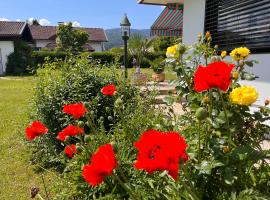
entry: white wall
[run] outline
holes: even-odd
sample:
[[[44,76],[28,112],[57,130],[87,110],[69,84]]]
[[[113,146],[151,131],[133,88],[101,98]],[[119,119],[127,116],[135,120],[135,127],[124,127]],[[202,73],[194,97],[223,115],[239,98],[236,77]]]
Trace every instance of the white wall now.
[[[205,6],[205,0],[186,0],[184,3],[183,28],[183,43],[188,45],[192,45],[197,40],[199,32],[203,34],[204,30],[204,26]]]
[[[14,42],[12,41],[0,41],[0,45],[2,57],[3,73],[7,72],[6,71],[7,58],[8,56],[9,55],[14,52]],[[1,73],[0,75],[2,75]]]
[[[91,42],[89,43],[95,50],[95,52],[99,52],[103,51],[103,43],[101,42]]]
[[[54,43],[56,41],[52,40],[36,40],[36,47],[41,48],[47,47],[45,46],[50,43]]]

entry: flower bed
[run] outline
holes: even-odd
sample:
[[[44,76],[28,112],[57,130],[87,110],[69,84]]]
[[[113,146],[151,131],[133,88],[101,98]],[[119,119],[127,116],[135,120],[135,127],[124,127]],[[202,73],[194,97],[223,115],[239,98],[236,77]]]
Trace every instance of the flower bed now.
[[[109,113],[108,120],[112,122],[106,129],[103,124],[96,120],[98,112],[94,112],[97,106],[94,95],[86,102],[70,100],[63,104],[59,110],[63,127],[51,129],[40,122],[35,122],[28,127],[26,132],[28,140],[39,140],[43,137],[59,141],[63,147],[61,156],[65,155],[65,167],[63,173],[59,175],[62,179],[55,189],[55,199],[94,199],[98,198],[113,199],[257,199],[267,199],[270,194],[270,168],[266,161],[269,157],[269,151],[265,151],[260,148],[260,143],[265,139],[264,134],[269,133],[270,127],[263,123],[269,119],[269,110],[267,102],[255,112],[250,112],[250,106],[257,100],[258,94],[253,86],[241,86],[238,80],[254,80],[256,76],[247,72],[246,67],[252,67],[256,62],[248,59],[250,53],[248,49],[243,47],[233,50],[231,54],[234,62],[228,63],[224,61],[227,53],[223,51],[219,57],[217,47],[211,48],[211,34],[207,32],[205,36],[199,35],[198,42],[191,48],[179,43],[169,48],[167,54],[167,62],[173,66],[180,79],[175,82],[178,96],[187,98],[187,103],[183,104],[186,113],[178,117],[173,115],[167,116],[157,111],[143,99],[135,95],[128,98],[123,95],[120,82],[116,79],[105,84],[95,84],[103,86],[96,91],[95,95],[111,104],[110,108],[99,106],[103,114]]]

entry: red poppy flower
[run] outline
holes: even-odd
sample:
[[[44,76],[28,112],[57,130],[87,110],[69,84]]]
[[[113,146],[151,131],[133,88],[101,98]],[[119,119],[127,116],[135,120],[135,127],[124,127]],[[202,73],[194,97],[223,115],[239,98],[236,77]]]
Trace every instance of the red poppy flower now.
[[[101,90],[104,95],[109,96],[114,96],[116,92],[116,86],[113,84],[109,84],[111,85],[108,85],[102,88],[102,90]]]
[[[160,171],[167,170],[172,177],[176,180],[178,177],[179,162],[182,158],[185,162],[188,158],[186,152],[187,145],[185,142],[184,138],[180,136],[179,132],[161,132],[154,130],[150,130],[143,133],[140,138],[139,141],[134,143],[135,148],[137,148],[139,152],[137,157],[137,161],[135,162],[134,167],[140,170],[144,170],[149,173],[153,173],[155,171]]]
[[[210,64],[206,67],[202,66],[199,66],[194,76],[194,88],[196,92],[202,92],[208,90],[212,88],[219,88],[219,89],[224,91],[225,92],[227,91],[231,83],[231,73],[233,69],[236,66],[233,64],[228,64],[224,62],[215,62]]]
[[[69,158],[73,158],[74,154],[77,154],[77,149],[76,145],[69,145],[65,147],[64,152]]]
[[[87,111],[87,110],[83,104],[81,103],[77,103],[79,104],[74,104],[64,105],[63,112],[67,114],[72,115],[74,119],[78,119],[84,116]]]
[[[25,129],[27,139],[30,141],[43,134],[49,133],[48,132],[48,130],[46,126],[40,122],[38,121],[34,121],[31,125],[26,128],[26,131]]]
[[[105,177],[111,175],[112,175],[113,171],[117,166],[117,161],[111,144],[105,144],[107,145],[100,146],[97,152],[92,156],[91,160],[91,164],[87,165],[84,165],[82,173],[82,175],[86,181],[94,187],[102,183]]]
[[[84,132],[85,131],[81,128],[77,126],[69,125],[58,134],[57,139],[64,142],[68,136],[75,136],[79,134],[83,134]]]

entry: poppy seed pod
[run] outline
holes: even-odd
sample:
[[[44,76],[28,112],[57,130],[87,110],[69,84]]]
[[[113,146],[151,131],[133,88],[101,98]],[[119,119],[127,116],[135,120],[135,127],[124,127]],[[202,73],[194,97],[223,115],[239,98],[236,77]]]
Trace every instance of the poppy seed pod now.
[[[187,48],[184,44],[183,45],[182,43],[178,45],[179,54],[182,55],[186,52]]]
[[[205,120],[208,116],[208,113],[206,109],[201,107],[202,108],[198,108],[195,114],[196,118],[200,121],[201,121]]]

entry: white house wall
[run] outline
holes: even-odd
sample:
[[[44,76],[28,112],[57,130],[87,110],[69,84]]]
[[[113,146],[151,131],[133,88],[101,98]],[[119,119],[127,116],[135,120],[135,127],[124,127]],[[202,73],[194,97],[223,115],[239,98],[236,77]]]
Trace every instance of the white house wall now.
[[[204,33],[205,6],[205,0],[186,0],[184,3],[184,14],[183,37],[183,43],[188,45],[192,45],[196,40],[197,42],[198,33]],[[249,70],[259,76],[260,78],[253,82],[243,82],[246,84],[253,85],[260,93],[259,101],[256,103],[262,105],[265,99],[268,98],[270,99],[270,53],[268,54],[252,54],[251,59],[255,59],[261,62],[253,67],[255,68]]]
[[[185,1],[184,2],[184,6],[183,25],[183,43],[190,45],[192,44],[196,41],[198,37],[198,33],[203,33],[204,31],[204,27],[205,7],[205,0],[187,0]]]
[[[12,41],[0,41],[0,46],[2,59],[3,71],[5,74],[6,70],[7,59],[10,54],[14,52],[14,42]],[[1,73],[0,75],[2,75]]]
[[[95,49],[95,52],[99,52],[103,51],[103,43],[101,42],[91,42],[89,43],[91,46],[92,47]]]
[[[47,44],[52,43],[56,42],[54,41],[56,40],[36,40],[36,47],[39,48],[43,48],[47,46]]]

